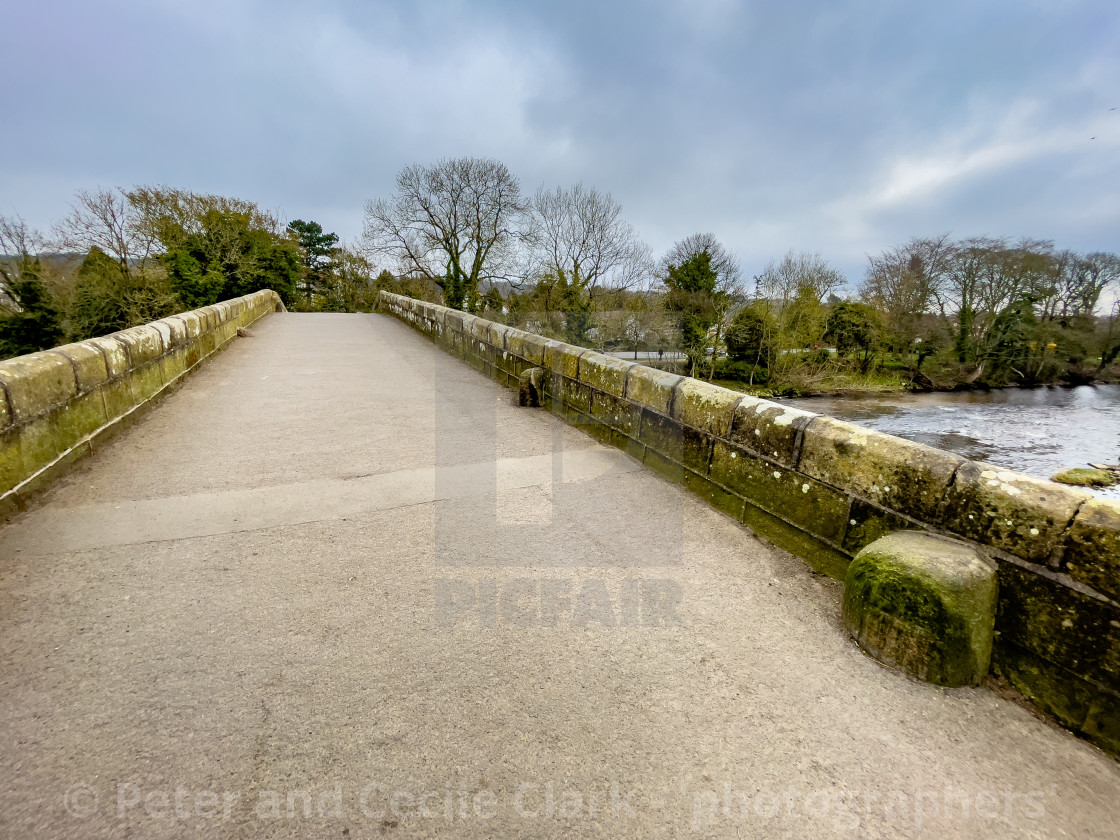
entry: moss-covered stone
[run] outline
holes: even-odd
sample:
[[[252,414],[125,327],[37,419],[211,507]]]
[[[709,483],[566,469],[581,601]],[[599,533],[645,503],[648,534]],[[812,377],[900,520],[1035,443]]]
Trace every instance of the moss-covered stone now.
[[[854,496],[848,513],[849,519],[841,546],[846,553],[853,555],[872,542],[893,532],[908,530],[926,530],[921,524]]]
[[[180,347],[184,345],[187,340],[187,333],[184,321],[179,316],[173,316],[154,323],[164,325],[168,331],[169,339],[165,342],[168,347]],[[236,314],[233,319],[234,323],[240,326],[240,321],[244,311],[244,307],[239,304],[235,309]]]
[[[811,420],[803,430],[798,470],[812,477],[919,520],[934,521],[953,476],[964,460],[957,456],[916,443],[827,417],[818,417]]]
[[[1079,506],[1092,497],[1087,493],[983,463],[967,462],[958,471],[946,495],[940,518],[931,520],[945,529],[985,545],[992,546],[1032,562],[1045,563],[1051,556]]]
[[[73,366],[65,356],[56,353],[42,352],[13,358],[0,363],[0,380],[8,394],[13,422],[18,424],[27,422],[72,399],[79,393]]]
[[[618,398],[625,397],[626,375],[635,363],[598,353],[588,352],[583,355],[580,361],[578,375],[580,381],[593,389]]]
[[[737,444],[789,468],[797,467],[800,435],[807,424],[816,414],[745,395],[735,410],[729,435],[729,439]]]
[[[977,685],[989,671],[997,596],[997,573],[971,545],[935,535],[906,531],[883,537],[860,551],[850,564],[845,577],[843,615],[846,626],[863,649],[881,661],[900,667],[914,677],[943,686]]]
[[[647,409],[643,409],[638,434],[639,441],[668,459],[680,464],[682,460],[683,448],[683,429],[681,424],[668,417]]]
[[[1001,562],[999,567],[1000,589],[998,628],[1002,637],[1050,662],[1058,664],[1081,677],[1120,692],[1120,608],[1104,600],[1090,596],[1068,585],[1055,575],[1014,563]]]
[[[151,398],[161,390],[164,384],[161,367],[158,361],[146,365],[131,372],[130,377],[135,399],[140,402]]]
[[[1110,691],[1081,678],[1064,668],[1046,661],[1003,638],[997,638],[993,651],[993,670],[1006,679],[1025,697],[1064,726],[1080,734],[1114,755],[1120,755],[1120,692]]]
[[[643,464],[675,484],[682,484],[685,472],[682,465],[677,461],[664,456],[647,446],[645,450]]]
[[[545,350],[549,343],[549,340],[541,336],[527,333],[521,337],[521,356],[535,366],[544,366],[544,360]]]
[[[153,327],[146,325],[131,328],[114,333],[113,337],[125,345],[128,355],[130,367],[135,368],[159,358],[165,350],[162,337]]]
[[[1072,486],[1091,487],[1110,487],[1120,483],[1120,475],[1110,470],[1091,468],[1073,468],[1056,474],[1051,477],[1051,481]]]
[[[1089,586],[1114,600],[1120,601],[1120,503],[1106,499],[1095,498],[1087,501],[1080,508],[1069,531],[1062,556],[1068,573],[1074,579]]]
[[[626,436],[636,436],[640,425],[641,409],[628,401],[597,390],[592,390],[591,415]]]
[[[685,487],[704,500],[713,507],[730,516],[737,521],[742,521],[745,502],[743,498],[729,491],[708,479],[691,471],[685,471]]]
[[[143,400],[136,397],[131,377],[124,377],[105,384],[98,389],[105,406],[106,417],[111,420],[119,417],[125,414]],[[178,351],[182,355],[186,351]]]
[[[842,581],[850,560],[834,547],[816,538],[811,534],[748,502],[744,506],[743,523],[762,539],[806,561],[815,572]]]
[[[570,380],[578,380],[579,361],[581,356],[588,351],[582,348],[556,341],[551,341],[545,346],[543,366],[553,372]]]
[[[75,376],[79,391],[84,393],[92,390],[109,380],[109,373],[104,356],[96,346],[86,343],[77,343],[62,346],[50,351],[65,356],[70,362],[74,369]]]
[[[559,376],[553,373],[553,393],[565,402],[568,406],[577,410],[581,413],[591,415],[591,391],[587,386],[567,377]]]
[[[838,543],[843,535],[848,514],[849,503],[846,495],[811,478],[767,462],[747,450],[717,439],[712,452],[710,477],[714,481],[743,497],[749,502],[777,515],[803,530],[833,543]]]
[[[689,377],[684,379],[677,385],[671,409],[671,415],[683,424],[716,436],[726,437],[730,430],[732,417],[737,406],[743,398],[742,394]]]
[[[625,397],[663,415],[669,416],[674,389],[683,377],[640,365],[635,365],[628,371]]]

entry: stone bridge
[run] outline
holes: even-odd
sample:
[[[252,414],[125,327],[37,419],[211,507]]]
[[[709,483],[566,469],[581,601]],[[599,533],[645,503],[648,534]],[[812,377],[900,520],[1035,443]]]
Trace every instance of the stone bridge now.
[[[1052,497],[1049,520],[1027,479],[955,463],[944,478],[940,457],[820,419],[713,393],[696,384],[424,304],[386,296],[382,315],[283,314],[267,292],[122,333],[0,364],[0,469],[7,522],[0,530],[0,833],[4,837],[958,837],[1108,837],[1120,819],[1120,765],[1104,751],[1117,749],[1118,620],[1107,516],[1081,497]],[[840,620],[843,568],[861,544],[898,527],[925,528],[971,540],[1001,564],[995,677],[981,688],[938,688],[889,670],[853,645]],[[969,520],[999,492],[1022,504],[1006,527],[970,532]],[[544,409],[519,408],[510,386],[529,365],[547,371]],[[912,474],[891,461],[902,450]]]

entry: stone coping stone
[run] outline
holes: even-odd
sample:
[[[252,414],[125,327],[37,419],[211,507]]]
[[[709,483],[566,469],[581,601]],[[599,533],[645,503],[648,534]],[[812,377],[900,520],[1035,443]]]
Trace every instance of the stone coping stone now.
[[[931,521],[947,530],[984,545],[991,546],[1032,562],[1045,563],[1050,559],[1080,506],[1092,498],[1091,494],[981,462],[964,462],[946,493],[942,516]]]
[[[850,563],[845,578],[843,617],[846,627],[862,648],[877,659],[896,666],[920,680],[946,686],[977,685],[987,675],[990,665],[998,591],[997,570],[970,544],[923,532],[903,531],[885,536],[862,549]]]
[[[882,506],[923,521],[935,522],[951,480],[966,460],[955,455],[849,423],[822,416],[811,419],[804,429],[797,469],[809,476],[853,493]]]
[[[626,394],[626,381],[628,372],[636,363],[599,353],[589,352],[580,359],[579,370],[579,381],[593,389],[618,398],[624,398]]]
[[[626,384],[626,398],[669,417],[674,389],[684,377],[641,365],[635,365],[628,372]]]
[[[1110,499],[1094,498],[1085,502],[1078,511],[1066,540],[1063,558],[1067,572],[1073,579],[1089,586],[1116,601],[1120,601],[1120,503]]]
[[[572,380],[578,380],[579,360],[584,353],[591,352],[585,349],[559,341],[549,341],[544,350],[544,366],[554,373]]]
[[[677,385],[671,408],[672,416],[684,424],[719,437],[726,437],[730,432],[732,417],[743,396],[739,393],[691,378],[686,378]]]
[[[7,392],[12,415],[11,422],[18,424],[27,422],[57,406],[64,404],[75,398],[79,392],[74,368],[69,359],[63,354],[46,351],[9,359],[0,364],[0,381]]]
[[[108,381],[109,373],[105,357],[95,345],[83,342],[60,346],[48,352],[58,353],[68,358],[73,366],[78,387],[80,392],[87,392]]]
[[[731,441],[756,453],[790,468],[796,467],[799,455],[799,441],[802,431],[817,414],[754,397],[744,396],[735,410],[729,435]]]
[[[148,325],[142,325],[114,333],[113,337],[125,344],[128,351],[130,367],[137,368],[162,356],[164,349],[162,336],[156,329]]]

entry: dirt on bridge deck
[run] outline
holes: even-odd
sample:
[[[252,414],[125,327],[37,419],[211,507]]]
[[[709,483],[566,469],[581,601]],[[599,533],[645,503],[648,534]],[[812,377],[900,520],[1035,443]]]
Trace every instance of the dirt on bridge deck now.
[[[374,315],[273,314],[199,371],[136,426],[84,463],[0,534],[0,837],[459,837],[1111,837],[1120,823],[1120,763],[989,689],[939,689],[899,676],[859,652],[839,621],[840,587],[619,452],[533,408],[391,318]]]

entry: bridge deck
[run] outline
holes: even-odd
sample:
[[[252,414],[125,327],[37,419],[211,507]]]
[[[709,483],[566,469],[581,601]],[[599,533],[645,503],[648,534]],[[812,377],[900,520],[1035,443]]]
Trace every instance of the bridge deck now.
[[[989,690],[941,690],[901,678],[863,655],[846,639],[838,620],[839,587],[624,456],[539,410],[518,409],[513,396],[387,316],[289,314],[271,317],[191,377],[182,388],[0,532],[0,835],[7,837],[492,836],[776,837],[859,836],[1104,837],[1120,822],[1120,764]]]

